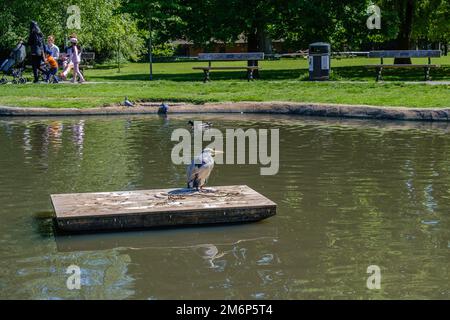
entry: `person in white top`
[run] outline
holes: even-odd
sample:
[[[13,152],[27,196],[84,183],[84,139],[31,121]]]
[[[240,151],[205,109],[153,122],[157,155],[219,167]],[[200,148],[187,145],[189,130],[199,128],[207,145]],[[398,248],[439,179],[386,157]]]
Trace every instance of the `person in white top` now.
[[[53,35],[50,35],[47,39],[47,49],[51,52],[51,56],[56,60],[58,60],[59,59],[60,51],[58,47],[54,43],[55,40]]]
[[[79,67],[81,60],[81,51],[79,46],[77,45],[78,41],[75,37],[70,39],[71,45],[68,50],[69,58],[69,59],[73,64],[73,74],[72,83],[74,83],[77,81],[77,77],[79,77],[79,82],[81,83],[85,81],[85,80],[82,74],[79,69]]]

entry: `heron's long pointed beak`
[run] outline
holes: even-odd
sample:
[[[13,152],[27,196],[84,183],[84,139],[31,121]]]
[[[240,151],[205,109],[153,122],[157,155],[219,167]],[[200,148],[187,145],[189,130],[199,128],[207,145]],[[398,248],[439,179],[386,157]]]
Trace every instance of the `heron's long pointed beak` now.
[[[217,150],[216,152],[215,150],[215,154],[222,154],[225,152],[221,151]]]

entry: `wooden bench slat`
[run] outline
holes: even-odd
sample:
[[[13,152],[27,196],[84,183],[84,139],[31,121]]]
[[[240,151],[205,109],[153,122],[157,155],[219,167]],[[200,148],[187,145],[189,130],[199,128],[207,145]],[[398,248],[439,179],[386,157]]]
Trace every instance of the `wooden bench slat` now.
[[[241,61],[248,60],[246,61],[253,60],[263,60],[264,58],[264,53],[262,52],[252,52],[250,53],[200,53],[198,56],[198,60],[203,61]]]
[[[439,50],[376,50],[378,51],[373,51],[369,52],[369,58],[418,58],[423,57],[421,58],[432,57],[440,57],[441,55],[441,51]]]
[[[253,74],[255,70],[261,69],[256,65],[250,66],[211,66],[211,61],[255,61],[264,59],[264,52],[251,52],[249,53],[201,53],[197,56],[199,61],[208,61],[210,65],[202,67],[193,67],[194,70],[202,70],[204,73],[204,82],[210,81],[210,70],[247,70],[247,77],[248,81],[253,80]]]

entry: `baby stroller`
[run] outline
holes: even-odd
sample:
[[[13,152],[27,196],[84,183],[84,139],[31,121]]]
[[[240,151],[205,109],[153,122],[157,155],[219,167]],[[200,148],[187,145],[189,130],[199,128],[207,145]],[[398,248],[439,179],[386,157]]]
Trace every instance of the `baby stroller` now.
[[[50,73],[50,69],[48,65],[44,62],[42,62],[38,70],[38,77],[39,81],[52,84],[53,83],[59,83],[59,80],[57,76]]]
[[[14,84],[19,84],[17,83],[23,84],[27,82],[26,78],[22,76],[25,68],[24,63],[26,56],[26,49],[24,44],[21,41],[12,51],[8,59],[5,60],[0,66],[0,72],[3,72],[3,76],[0,80],[0,84],[5,84],[9,82],[7,76],[12,76],[13,78],[11,82]]]

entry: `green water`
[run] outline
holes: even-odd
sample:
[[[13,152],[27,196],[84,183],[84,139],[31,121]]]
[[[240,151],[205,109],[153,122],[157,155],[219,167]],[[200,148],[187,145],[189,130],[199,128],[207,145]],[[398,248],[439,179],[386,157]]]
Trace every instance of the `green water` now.
[[[450,126],[445,124],[335,120],[274,116],[172,116],[165,120],[156,116],[104,118],[0,119],[0,298],[51,299],[269,299],[333,299],[450,298],[449,264],[450,256]],[[277,215],[259,223],[241,225],[66,236],[56,236],[52,228],[50,193],[109,191],[180,187],[185,186],[185,167],[172,164],[170,135],[173,129],[186,126],[187,119],[211,120],[217,128],[280,128],[280,170],[276,176],[259,176],[260,165],[216,165],[208,185],[246,184],[278,203]],[[381,290],[370,290],[366,287],[367,267],[373,263],[381,268]],[[80,290],[68,290],[66,268],[76,264],[82,269]]]

